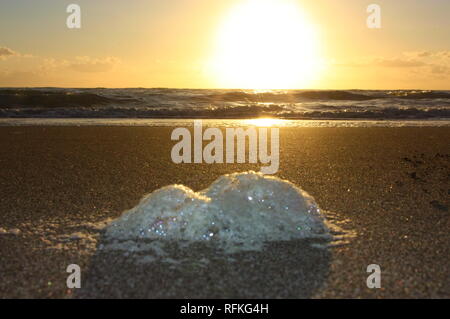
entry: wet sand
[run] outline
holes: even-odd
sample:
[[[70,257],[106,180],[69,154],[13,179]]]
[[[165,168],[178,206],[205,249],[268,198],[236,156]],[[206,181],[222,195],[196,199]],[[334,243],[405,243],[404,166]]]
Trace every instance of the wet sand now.
[[[313,247],[306,241],[270,244],[264,251],[239,253],[228,259],[208,247],[190,247],[188,252],[175,249],[169,254],[185,256],[183,263],[169,262],[136,263],[134,253],[103,252],[90,242],[75,239],[52,246],[52,238],[76,232],[87,223],[118,217],[122,211],[136,205],[142,195],[168,184],[182,183],[196,190],[205,188],[220,175],[237,171],[258,170],[258,166],[247,164],[224,165],[188,164],[177,165],[171,162],[170,152],[174,142],[170,141],[171,127],[0,127],[0,228],[11,230],[17,228],[21,232],[0,233],[0,298],[53,298],[116,297],[181,298],[195,297],[351,298],[450,298],[450,214],[449,210],[450,178],[450,128],[284,128],[280,130],[280,169],[277,176],[292,181],[314,196],[320,207],[336,214],[338,220],[347,221],[343,227],[358,234],[347,244],[326,249]],[[74,262],[82,268],[82,289],[70,290],[66,288],[66,266]],[[368,264],[380,264],[382,272],[381,289],[368,289],[366,284]]]

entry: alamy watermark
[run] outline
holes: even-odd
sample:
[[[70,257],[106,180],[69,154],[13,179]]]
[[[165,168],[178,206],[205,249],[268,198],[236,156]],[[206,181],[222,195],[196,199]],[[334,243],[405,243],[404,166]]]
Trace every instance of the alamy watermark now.
[[[171,139],[179,142],[174,145],[171,152],[172,161],[177,164],[184,163],[205,163],[209,164],[218,163],[250,163],[255,164],[259,163],[265,165],[261,167],[261,172],[265,174],[274,174],[278,172],[279,166],[279,128],[256,127],[240,128],[225,128],[225,135],[220,128],[208,128],[203,131],[202,120],[194,120],[193,139],[189,128],[178,128],[174,129],[171,135]],[[210,141],[204,148],[203,141]],[[269,138],[270,140],[270,153],[269,150]]]
[[[367,13],[369,13],[369,15],[366,22],[367,23],[367,27],[371,29],[380,29],[381,27],[381,9],[380,5],[376,4],[370,4],[367,8]]]
[[[367,277],[366,284],[368,288],[372,289],[377,288],[381,288],[381,267],[377,264],[372,264],[367,266],[367,272],[372,274]]]
[[[267,127],[229,128],[223,129],[210,127],[203,130],[203,124],[201,120],[195,120],[193,130],[193,138],[189,128],[177,128],[172,131],[171,140],[178,141],[171,150],[171,159],[175,164],[188,163],[224,164],[241,163],[261,164],[261,172],[265,174],[277,174],[280,165],[279,128]],[[77,4],[69,4],[66,9],[67,16],[66,25],[68,29],[81,29],[81,7]],[[371,29],[381,29],[381,7],[377,4],[370,4],[366,10],[368,16],[366,22],[367,27]],[[81,268],[76,264],[70,264],[66,270],[70,274],[67,278],[66,282],[68,289],[81,288]],[[381,267],[376,264],[372,264],[367,267],[367,273],[371,273],[366,280],[367,287],[371,289],[381,288]]]
[[[81,7],[77,4],[71,4],[67,6],[66,11],[66,12],[71,14],[66,18],[66,24],[67,28],[72,29],[80,29],[81,27]]]
[[[81,288],[81,269],[79,265],[75,264],[71,264],[67,266],[66,272],[71,274],[67,277],[66,284],[69,289],[77,288],[77,289]]]
[[[71,4],[67,6],[66,11],[69,15],[66,20],[66,24],[67,28],[72,29],[81,29],[81,9],[80,5],[76,4]],[[366,11],[369,15],[367,18],[366,23],[367,27],[371,29],[381,29],[381,9],[380,5],[376,4],[371,4],[367,7]]]

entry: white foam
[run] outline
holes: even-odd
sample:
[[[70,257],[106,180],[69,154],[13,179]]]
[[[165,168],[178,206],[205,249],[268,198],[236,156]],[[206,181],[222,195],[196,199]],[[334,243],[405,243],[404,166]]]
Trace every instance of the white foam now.
[[[0,126],[111,126],[174,127],[184,127],[192,125],[194,119],[156,119],[122,118],[0,118]],[[318,119],[312,120],[293,120],[277,119],[273,125],[275,127],[375,127],[446,127],[450,126],[450,120],[446,118],[442,119],[399,120],[368,120],[358,119],[354,120],[350,119],[342,120],[322,120]],[[203,126],[208,127],[241,127],[258,126],[258,120],[210,119],[202,119]],[[264,127],[264,121],[260,124]]]
[[[149,240],[159,239],[175,241],[204,242],[214,241],[224,247],[236,249],[259,249],[265,242],[330,236],[325,220],[313,198],[300,188],[288,181],[254,172],[227,174],[219,178],[203,191],[195,192],[184,185],[173,185],[162,188],[144,197],[138,205],[107,226],[105,236],[110,239],[121,240]]]

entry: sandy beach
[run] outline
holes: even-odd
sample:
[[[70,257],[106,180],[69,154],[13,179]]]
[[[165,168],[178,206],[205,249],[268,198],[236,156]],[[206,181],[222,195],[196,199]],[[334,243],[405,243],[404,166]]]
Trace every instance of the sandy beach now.
[[[181,298],[450,298],[450,218],[449,205],[450,183],[450,127],[390,128],[280,128],[280,168],[277,176],[297,184],[314,197],[322,209],[333,213],[334,219],[356,235],[348,243],[327,248],[317,248],[306,240],[270,244],[262,251],[237,253],[230,260],[217,257],[217,252],[201,245],[191,247],[184,251],[174,249],[173,255],[186,255],[183,263],[134,263],[133,252],[103,252],[90,242],[70,239],[55,246],[55,238],[77,232],[87,224],[118,217],[123,211],[136,205],[143,195],[168,184],[184,184],[195,190],[204,189],[220,175],[237,171],[258,170],[258,166],[250,164],[174,164],[169,156],[174,142],[170,140],[171,127],[47,127],[20,126],[16,127],[0,127],[0,227],[5,230],[0,236],[0,298],[77,298],[110,297]],[[67,264],[79,264],[82,271],[82,289],[70,290],[66,288]],[[366,287],[367,267],[370,263],[380,265],[382,272],[382,285],[380,289],[370,289]]]

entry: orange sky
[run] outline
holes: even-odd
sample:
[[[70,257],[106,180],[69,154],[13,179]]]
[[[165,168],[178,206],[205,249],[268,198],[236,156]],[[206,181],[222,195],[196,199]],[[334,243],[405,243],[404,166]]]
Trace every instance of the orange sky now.
[[[324,0],[146,0],[90,0],[71,1],[81,5],[81,29],[68,29],[66,25],[66,6],[72,2],[45,0],[37,1],[15,0],[0,4],[0,86],[123,87],[168,87],[205,88],[224,87],[349,89],[449,89],[450,63],[450,21],[448,17],[450,0],[431,0],[377,1],[381,9],[382,29],[368,29],[366,22],[368,5],[374,2],[359,0],[338,1]]]

